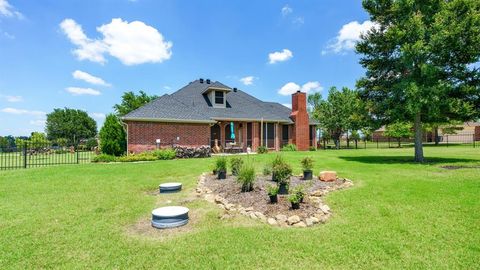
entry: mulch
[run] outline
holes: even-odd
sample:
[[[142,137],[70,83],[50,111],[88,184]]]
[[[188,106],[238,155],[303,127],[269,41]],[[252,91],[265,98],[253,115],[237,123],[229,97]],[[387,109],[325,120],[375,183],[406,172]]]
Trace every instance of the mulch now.
[[[251,207],[256,211],[263,213],[264,215],[272,217],[278,214],[283,214],[287,216],[297,215],[301,218],[307,218],[318,212],[318,205],[308,200],[308,195],[305,196],[304,201],[300,206],[300,209],[293,210],[287,195],[278,195],[278,204],[271,204],[267,192],[268,185],[276,185],[276,182],[272,181],[270,176],[258,176],[254,184],[254,190],[250,192],[241,192],[241,184],[237,183],[235,176],[227,175],[227,179],[222,180],[218,180],[216,175],[208,175],[205,180],[205,186],[212,190],[214,193],[219,195],[235,205],[240,205],[245,208]],[[290,185],[289,190],[293,190],[297,185],[305,185],[307,195],[318,190],[325,189],[330,186],[342,185],[343,180],[337,180],[333,182],[322,182],[315,178],[312,180],[304,180],[298,176],[292,176],[290,180]]]

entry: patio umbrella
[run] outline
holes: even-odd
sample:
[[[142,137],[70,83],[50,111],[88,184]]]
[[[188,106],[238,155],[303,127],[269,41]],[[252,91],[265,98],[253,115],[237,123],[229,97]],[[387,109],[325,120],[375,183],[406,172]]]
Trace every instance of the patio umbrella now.
[[[234,125],[234,124],[232,121],[230,124],[231,134],[230,138],[233,140],[235,140]]]

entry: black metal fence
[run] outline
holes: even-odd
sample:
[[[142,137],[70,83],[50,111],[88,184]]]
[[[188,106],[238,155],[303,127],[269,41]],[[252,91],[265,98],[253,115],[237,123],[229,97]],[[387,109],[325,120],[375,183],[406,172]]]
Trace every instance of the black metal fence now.
[[[72,164],[89,163],[95,155],[95,153],[89,149],[85,149],[77,145],[73,146],[62,146],[54,145],[48,142],[34,142],[28,141],[14,147],[0,147],[0,170],[27,168],[66,164]]]
[[[318,149],[353,149],[382,148],[393,148],[414,147],[414,138],[399,138],[382,137],[380,138],[375,138],[371,140],[350,140],[348,141],[344,138],[337,142],[338,148],[334,140],[320,140],[318,143]],[[475,148],[480,146],[480,138],[479,138],[473,134],[455,134],[453,135],[447,135],[439,136],[436,138],[426,138],[422,141],[424,146],[462,146]]]

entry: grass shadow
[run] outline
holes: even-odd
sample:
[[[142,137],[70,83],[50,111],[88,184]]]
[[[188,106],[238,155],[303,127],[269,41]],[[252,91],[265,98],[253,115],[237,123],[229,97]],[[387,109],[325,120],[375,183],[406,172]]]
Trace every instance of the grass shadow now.
[[[449,163],[463,163],[480,162],[476,159],[456,158],[431,157],[426,157],[424,163],[415,163],[412,156],[341,156],[338,158],[348,161],[358,162],[372,164],[422,164],[427,165]]]

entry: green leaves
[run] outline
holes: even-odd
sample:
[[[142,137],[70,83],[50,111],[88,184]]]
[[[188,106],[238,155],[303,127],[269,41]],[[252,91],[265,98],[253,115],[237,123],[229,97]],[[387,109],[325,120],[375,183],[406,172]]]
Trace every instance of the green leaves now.
[[[76,143],[80,139],[86,139],[94,137],[97,133],[97,126],[95,120],[88,115],[87,112],[81,110],[66,108],[62,109],[58,108],[49,114],[47,114],[46,127],[46,132],[49,140],[56,140],[62,138],[67,139],[69,143]]]
[[[123,116],[136,109],[157,98],[158,97],[154,95],[152,96],[147,95],[144,91],[140,91],[138,95],[137,95],[131,91],[129,92],[125,92],[122,96],[122,102],[119,104],[114,105],[113,107],[115,111],[118,116]]]
[[[126,135],[124,130],[117,116],[113,114],[109,114],[106,118],[104,124],[99,133],[100,139],[100,148],[102,153],[110,155],[119,156],[123,155],[126,150]]]

